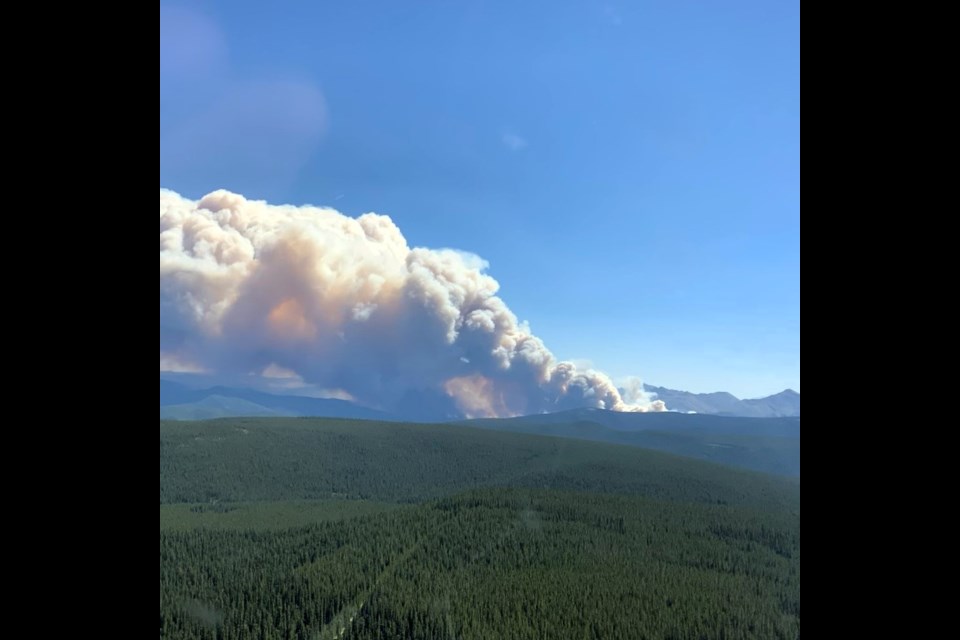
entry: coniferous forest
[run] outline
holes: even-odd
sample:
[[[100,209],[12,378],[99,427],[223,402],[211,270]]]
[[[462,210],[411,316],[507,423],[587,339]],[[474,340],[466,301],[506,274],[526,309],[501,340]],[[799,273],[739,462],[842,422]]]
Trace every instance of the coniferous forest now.
[[[197,423],[162,422],[160,426],[160,638],[342,638],[346,639],[451,638],[798,638],[800,629],[800,482],[629,447],[457,427],[307,419],[232,419]]]

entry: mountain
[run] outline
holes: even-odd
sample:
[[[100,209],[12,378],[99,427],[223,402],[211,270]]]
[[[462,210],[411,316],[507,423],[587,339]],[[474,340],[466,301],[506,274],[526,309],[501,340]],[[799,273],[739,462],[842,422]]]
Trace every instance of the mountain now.
[[[279,417],[293,415],[287,412],[271,409],[243,399],[216,395],[211,395],[197,401],[181,404],[172,404],[160,407],[160,418],[176,420],[204,420],[235,416],[268,417]]]
[[[779,393],[765,398],[749,400],[744,400],[743,403],[775,416],[800,416],[800,394],[789,389]]]
[[[633,433],[644,431],[677,431],[750,436],[767,436],[800,439],[800,419],[796,417],[754,418],[670,412],[635,413],[610,411],[591,408],[581,408],[554,413],[499,419],[477,419],[460,422],[474,426],[495,424],[549,426],[583,423],[592,423],[615,432]]]
[[[790,389],[765,398],[741,400],[729,393],[721,392],[699,394],[648,385],[644,385],[647,392],[656,394],[659,399],[664,401],[670,410],[685,413],[694,412],[704,414],[762,418],[769,417],[800,417],[800,394]]]
[[[451,420],[443,418],[432,420],[491,430],[560,437],[653,449],[742,468],[789,476],[800,476],[800,417],[745,417],[741,415],[709,415],[718,408],[766,415],[799,412],[799,395],[789,391],[759,400],[741,401],[728,394],[688,394],[652,387],[653,391],[680,394],[668,401],[668,407],[682,406],[678,399],[692,398],[686,406],[698,412],[628,413],[586,408],[506,419]],[[341,400],[279,395],[249,389],[222,387],[194,389],[174,381],[160,379],[160,419],[195,420],[234,417],[319,417],[373,420],[410,420],[418,418],[407,407],[398,415],[391,415]]]
[[[759,507],[779,493],[776,503],[793,494],[799,499],[799,483],[637,448],[451,425],[321,419],[242,418],[196,422],[160,422],[160,503],[254,502],[279,500],[362,499],[407,503],[431,500],[481,486],[549,488],[643,494],[651,498],[716,504],[716,497],[732,504]],[[579,489],[572,486],[571,479],[578,478]]]
[[[333,417],[380,420],[389,419],[428,421],[448,421],[456,417],[450,410],[444,411],[421,398],[403,404],[394,415],[368,408],[345,400],[315,398],[292,395],[281,395],[244,388],[234,388],[219,386],[197,389],[171,380],[160,378],[160,407],[200,404],[194,412],[188,405],[174,412],[168,411],[162,416],[177,419],[188,419],[207,415],[212,407],[219,407],[219,412],[208,417],[226,417],[243,415]],[[724,392],[697,394],[660,387],[645,385],[645,389],[665,402],[671,412],[762,418],[800,416],[800,394],[790,389],[765,398],[741,400],[731,394]],[[242,412],[251,408],[241,404],[224,402],[202,402],[211,396],[244,400],[260,407],[255,413]]]
[[[800,476],[800,418],[761,418],[675,413],[628,413],[589,409],[577,409],[558,413],[503,419],[481,419],[464,421],[459,424],[493,430],[536,435],[544,435],[626,445],[657,450],[742,468],[795,477]]]
[[[160,417],[174,419],[196,419],[238,416],[319,416],[336,418],[372,419],[381,420],[387,418],[387,414],[343,400],[318,398],[290,395],[281,395],[241,388],[215,387],[204,389],[194,389],[170,380],[160,379]]]

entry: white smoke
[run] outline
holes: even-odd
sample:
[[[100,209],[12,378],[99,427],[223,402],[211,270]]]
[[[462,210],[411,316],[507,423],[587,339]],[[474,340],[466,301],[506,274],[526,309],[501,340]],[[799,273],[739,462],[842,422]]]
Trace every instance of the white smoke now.
[[[162,188],[160,194],[160,360],[211,372],[231,371],[284,373],[374,407],[395,410],[403,408],[479,417],[510,416],[586,406],[622,411],[662,411],[665,405],[636,392],[627,402],[606,374],[558,361],[496,295],[499,284],[484,272],[487,264],[475,255],[446,249],[410,248],[390,217],[369,213],[354,219],[327,208],[270,205],[221,190],[194,202]]]
[[[625,379],[620,390],[621,395],[625,402],[632,404],[647,404],[656,398],[656,394],[647,392],[642,381],[639,377],[632,376]]]

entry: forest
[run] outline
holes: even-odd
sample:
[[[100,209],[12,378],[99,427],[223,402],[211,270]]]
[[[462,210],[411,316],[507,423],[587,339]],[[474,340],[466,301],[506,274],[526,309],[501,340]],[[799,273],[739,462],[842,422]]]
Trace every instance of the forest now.
[[[797,638],[800,630],[800,481],[744,471],[632,447],[461,427],[317,419],[230,419],[195,423],[160,421],[160,638],[377,638]]]

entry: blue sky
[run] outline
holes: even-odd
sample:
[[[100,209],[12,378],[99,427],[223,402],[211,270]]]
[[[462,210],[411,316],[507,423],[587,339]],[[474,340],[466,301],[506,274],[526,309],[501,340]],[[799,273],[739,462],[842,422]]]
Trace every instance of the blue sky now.
[[[462,249],[485,257],[507,303],[560,358],[586,360],[616,378],[637,374],[652,384],[696,391],[728,390],[744,398],[800,387],[799,3],[744,0],[725,2],[370,2],[196,3],[161,4],[160,185],[194,198],[221,187],[271,202],[330,205],[352,216],[372,210],[392,217],[412,245]]]

